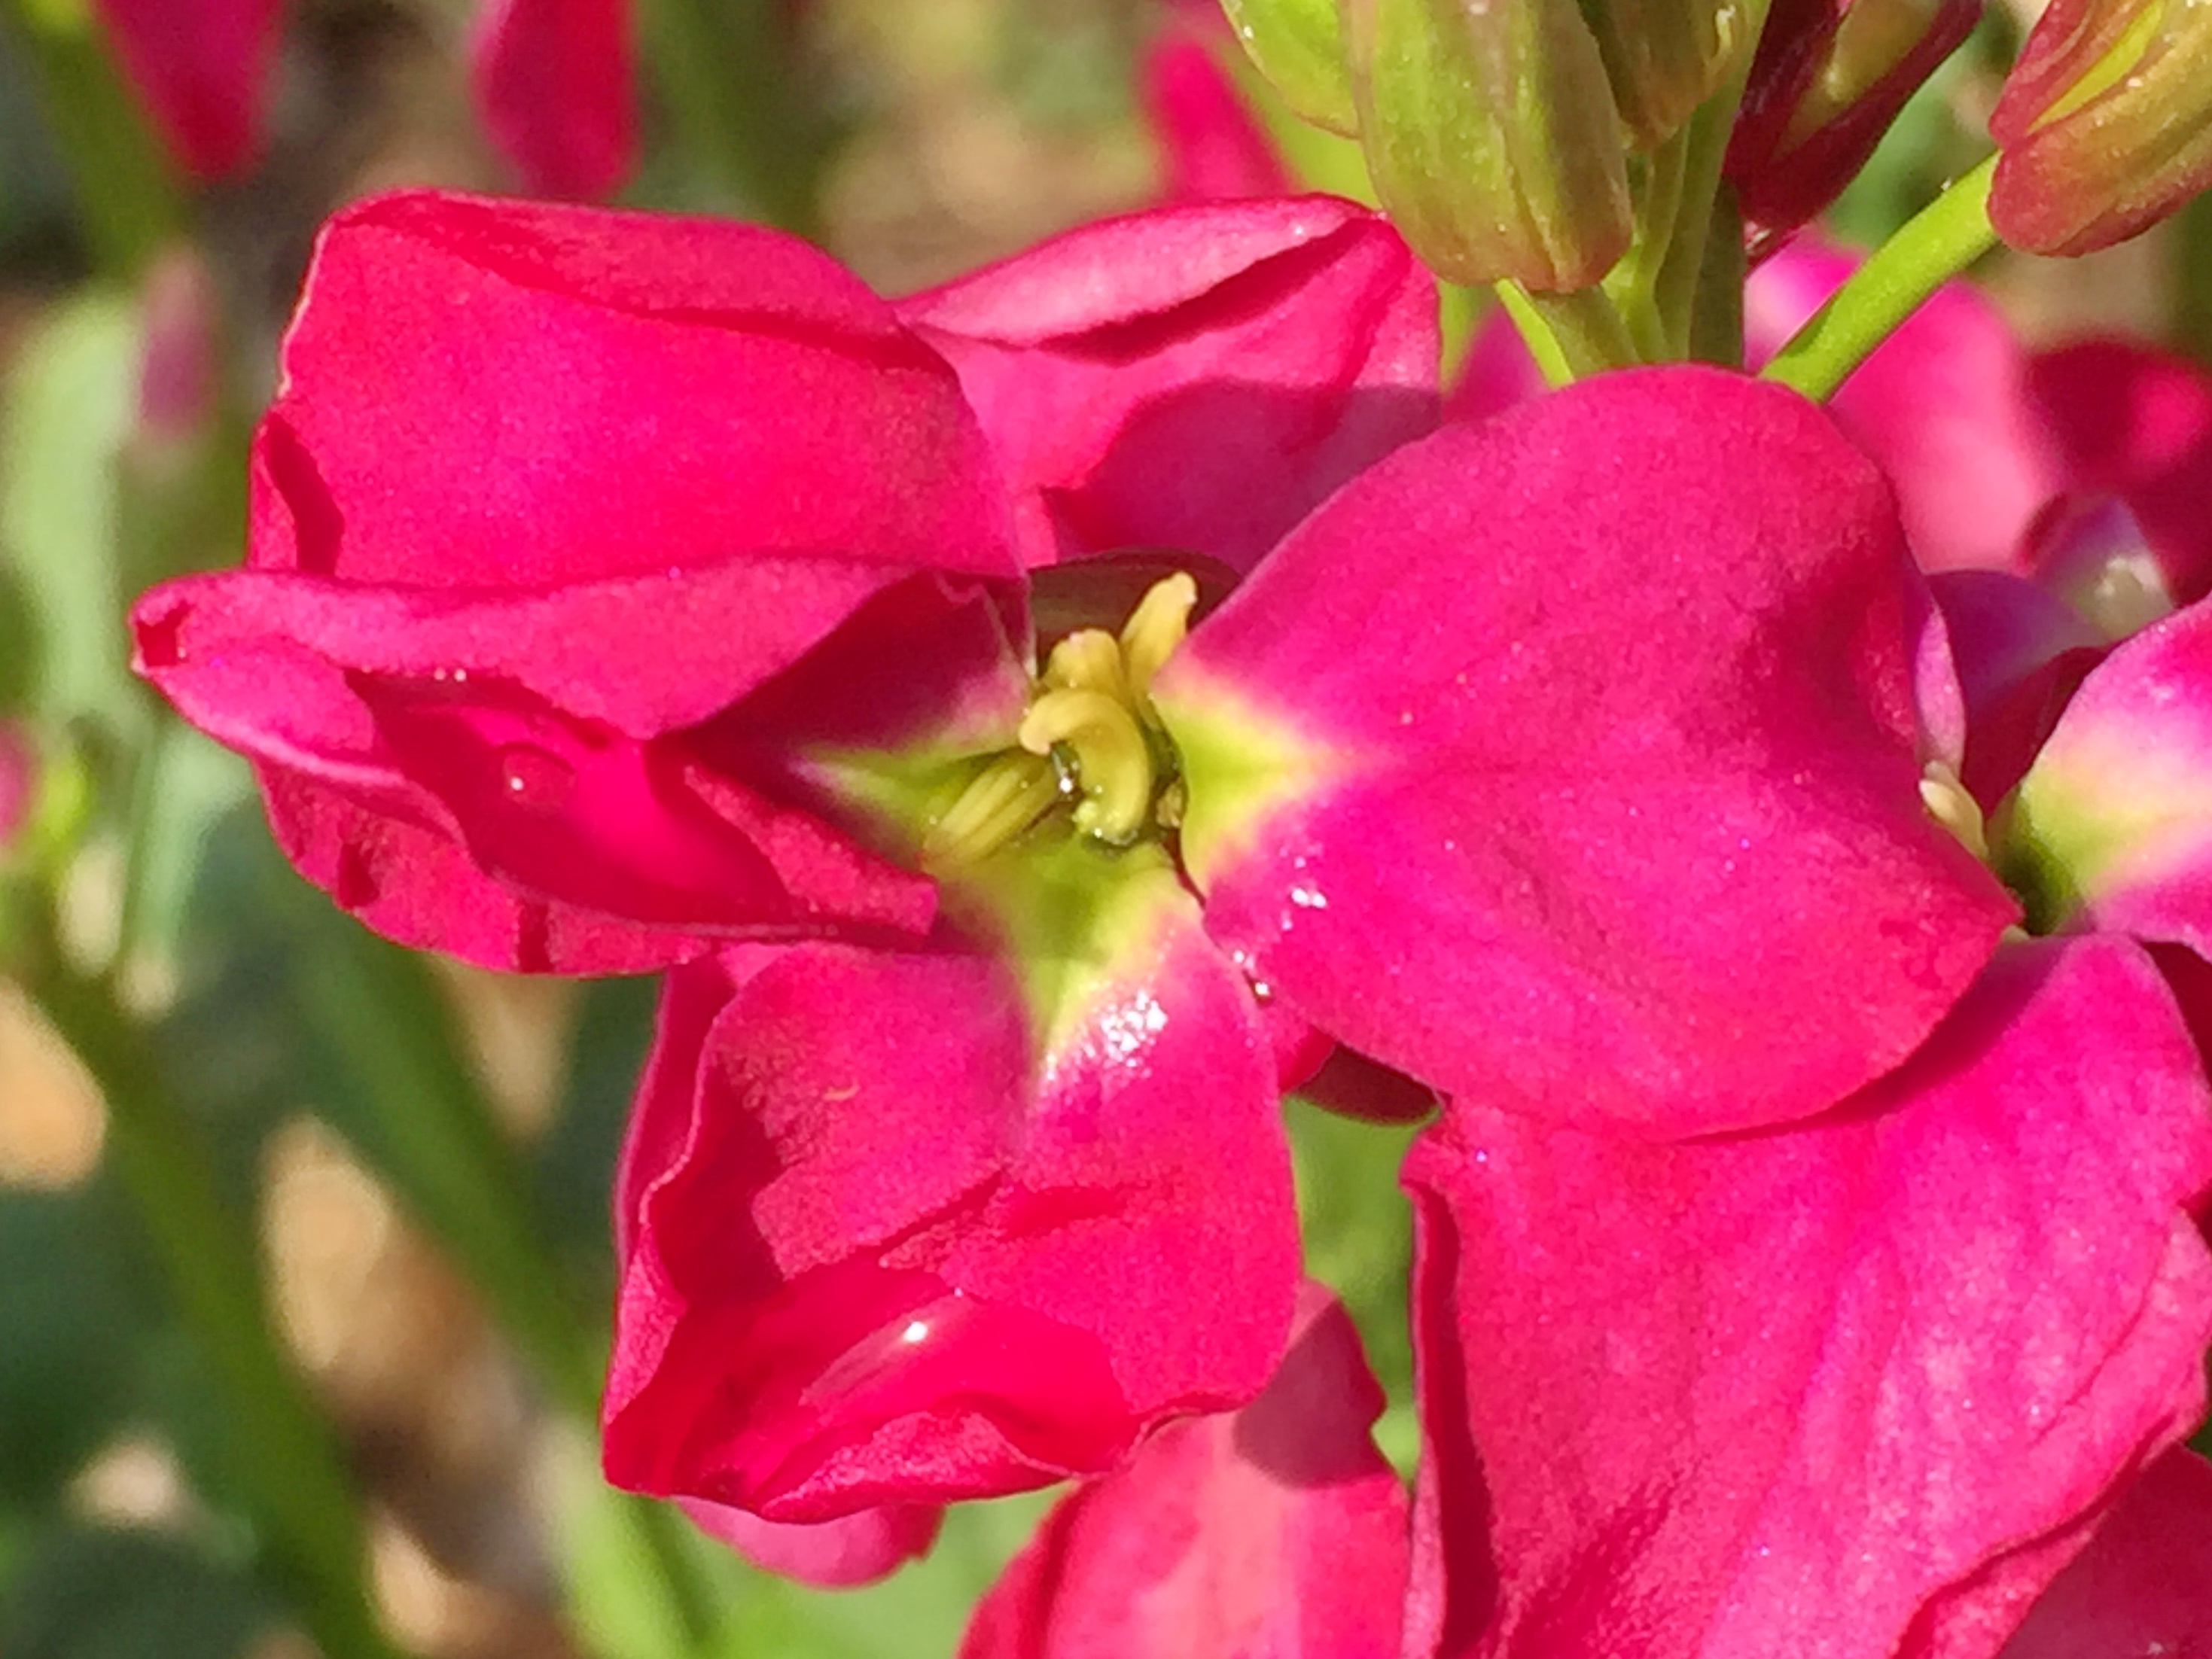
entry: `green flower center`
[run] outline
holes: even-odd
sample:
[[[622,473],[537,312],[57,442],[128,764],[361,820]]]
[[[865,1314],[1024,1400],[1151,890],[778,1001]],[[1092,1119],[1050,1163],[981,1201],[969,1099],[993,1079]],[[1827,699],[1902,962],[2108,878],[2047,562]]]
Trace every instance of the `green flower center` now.
[[[948,805],[931,817],[923,831],[920,858],[923,869],[941,877],[971,868],[1053,815],[1064,813],[1076,835],[1119,848],[1163,836],[1180,822],[1182,794],[1178,757],[1150,697],[1153,678],[1185,637],[1198,589],[1191,576],[1179,573],[1154,584],[1137,605],[1118,636],[1098,628],[1078,630],[1057,642],[1034,687],[1013,747],[981,758]]]

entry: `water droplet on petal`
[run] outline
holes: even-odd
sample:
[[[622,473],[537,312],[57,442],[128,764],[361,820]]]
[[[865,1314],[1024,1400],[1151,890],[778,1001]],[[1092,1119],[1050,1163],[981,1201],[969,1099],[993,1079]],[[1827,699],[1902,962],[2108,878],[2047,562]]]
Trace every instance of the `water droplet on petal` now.
[[[565,804],[576,780],[574,770],[565,761],[544,750],[526,744],[507,744],[498,751],[501,791],[506,799],[520,806],[544,812],[556,810]]]

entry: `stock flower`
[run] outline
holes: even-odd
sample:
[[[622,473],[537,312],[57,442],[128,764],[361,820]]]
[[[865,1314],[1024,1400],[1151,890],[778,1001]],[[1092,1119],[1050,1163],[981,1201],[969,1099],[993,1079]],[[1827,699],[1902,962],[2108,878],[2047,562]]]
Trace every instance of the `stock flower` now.
[[[1170,201],[1223,200],[1285,194],[1295,188],[1271,138],[1250,115],[1232,78],[1216,56],[1216,41],[1232,51],[1219,9],[1210,0],[1203,6],[1168,6],[1139,62],[1140,89],[1146,121],[1160,142],[1163,198]]]
[[[2118,0],[2059,0],[2039,15],[1990,115],[1990,130],[2001,151],[1988,204],[1991,224],[2009,244],[2038,253],[2080,256],[2126,240],[2172,213],[2212,181],[2212,27],[2198,4]]]
[[[2024,894],[2032,926],[2063,935],[2008,946],[1918,1055],[1837,1111],[1788,1130],[1660,1146],[1569,1132],[1456,1098],[1408,1162],[1419,1236],[1414,1311],[1428,1458],[1418,1500],[1413,1605],[1426,1613],[1413,1650],[1565,1659],[1586,1653],[1990,1655],[2109,1511],[2124,1524],[2137,1471],[2201,1416],[2212,1274],[2191,1213],[2212,1182],[2212,1121],[2191,1030],[2205,1030],[2206,868],[2212,617],[2189,609],[2111,650],[2087,617],[2007,569],[1936,575],[1963,688],[1948,715],[1941,675],[1922,682],[1936,761],[1960,769],[1972,791],[1930,780],[1946,815]],[[2121,573],[2157,591],[2201,580],[2203,526],[2171,504],[2203,486],[2185,459],[2204,433],[2198,379],[2149,353],[2098,343],[2033,360],[1977,295],[1949,289],[1881,349],[1836,400],[1837,421],[1891,471],[1923,560],[2034,569],[2119,613],[2102,526],[2072,511],[2107,489],[2161,525],[2160,557],[2123,545]],[[2057,1631],[2191,1629],[2203,1604],[2111,1594],[2115,1574],[2092,1553],[2020,1638],[2027,1653]],[[1842,256],[1793,248],[1754,278],[1747,313],[1755,355],[1776,343],[1849,269]],[[1510,403],[1510,375],[1479,394]]]
[[[1434,328],[1425,279],[1380,220],[1325,198],[1183,209],[1094,226],[893,309],[805,246],[757,228],[416,194],[349,209],[323,236],[255,454],[250,568],[165,584],[136,611],[139,665],[191,720],[255,758],[277,837],[305,873],[380,930],[496,965],[597,973],[674,964],[616,1193],[622,1285],[605,1448],[616,1479],[787,1525],[1109,1470],[1164,1420],[1249,1400],[1281,1358],[1299,1275],[1277,1091],[1313,1062],[1312,1027],[1443,1089],[1564,1124],[1672,1137],[1811,1115],[1908,1056],[1979,970],[2013,911],[2000,890],[1923,811],[1913,687],[1925,616],[1876,474],[1796,394],[1698,367],[1611,375],[1488,422],[1434,431]],[[886,1522],[853,1547],[892,1558],[918,1533]]]
[[[2076,1659],[2085,1655],[2188,1656],[2212,1650],[2212,1563],[2204,1544],[2212,1535],[2212,1465],[2192,1452],[2178,1449],[2158,1459],[2130,1486],[2087,1547],[2066,1566],[2003,1650],[2000,1659]]]
[[[611,193],[628,177],[636,160],[633,33],[627,0],[483,0],[469,29],[470,83],[485,131],[527,189],[554,196],[592,197]],[[282,31],[285,0],[94,0],[117,62],[173,160],[187,176],[204,182],[239,173],[258,161],[264,141],[265,113]]]
[[[803,1522],[885,1502],[960,1497],[1110,1467],[1166,1415],[1235,1404],[1274,1364],[1291,1267],[1265,1012],[1293,1013],[1437,1086],[1486,1095],[1546,1116],[1674,1134],[1815,1111],[1912,1048],[1984,957],[2010,907],[1920,813],[1903,550],[1872,473],[1795,397],[1705,369],[1611,378],[1486,426],[1446,429],[1370,467],[1279,544],[1158,671],[1152,697],[1179,757],[1181,885],[1161,841],[1117,855],[1036,833],[997,854],[995,950],[753,946],[677,970],[624,1168],[624,1334],[610,1393],[609,1460],[617,1477]],[[1620,548],[1640,547],[1662,578],[1642,588],[1615,579]],[[1053,896],[1026,914],[1008,896],[1042,879]],[[1754,478],[1723,465],[1748,446],[1766,458]],[[1042,1018],[1035,981],[1040,950],[1055,973]]]

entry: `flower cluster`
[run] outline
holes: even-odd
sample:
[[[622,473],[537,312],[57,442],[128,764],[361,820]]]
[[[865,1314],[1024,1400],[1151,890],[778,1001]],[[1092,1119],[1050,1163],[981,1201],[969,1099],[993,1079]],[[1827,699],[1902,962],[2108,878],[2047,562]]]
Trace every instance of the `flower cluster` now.
[[[1642,362],[1544,392],[1494,343],[1442,385],[1434,283],[1390,218],[1320,195],[1193,202],[1085,226],[937,289],[886,301],[802,241],[753,226],[423,192],[358,203],[325,228],[253,453],[247,564],[162,583],[135,611],[137,665],[188,719],[253,759],[276,837],[303,874],[386,935],[504,969],[667,975],[613,1195],[620,1282],[604,1421],[605,1471],[787,1572],[848,1583],[928,1549],[945,1504],[1075,1483],[974,1616],[969,1656],[2051,1656],[2208,1640],[2212,1473],[2179,1443],[2204,1414],[2212,1102],[2195,1035],[2212,1027],[2212,380],[2140,348],[2027,355],[1969,292],[1939,295],[1830,406],[1717,363]],[[1731,8],[1698,8],[1678,68],[1633,52],[1633,8],[1589,7],[1588,89],[1606,129],[1658,155],[1734,68],[1756,94],[1718,138],[1763,251],[1826,199],[1967,19],[1957,7],[1871,62],[1864,1],[1793,20],[1736,62]],[[1383,1401],[1347,1316],[1305,1272],[1279,1100],[1328,1068],[1338,1103],[1437,1103],[1407,1162],[1420,1460],[1409,1492],[1370,1437]],[[1401,221],[1457,212],[1419,159],[1453,121],[1407,91],[1473,38],[1454,8],[1346,5],[1341,41],[1255,3],[1262,66],[1346,106]],[[1662,163],[1622,159],[1599,236],[1568,189],[1525,197],[1552,286],[1579,287],[1653,234],[1626,192]],[[1157,88],[1193,139],[1183,193],[1222,194],[1273,165],[1188,58]],[[1763,359],[1848,275],[1850,261],[1804,249],[1775,258],[1749,289],[1747,343]],[[1540,99],[1499,151],[1568,155]]]

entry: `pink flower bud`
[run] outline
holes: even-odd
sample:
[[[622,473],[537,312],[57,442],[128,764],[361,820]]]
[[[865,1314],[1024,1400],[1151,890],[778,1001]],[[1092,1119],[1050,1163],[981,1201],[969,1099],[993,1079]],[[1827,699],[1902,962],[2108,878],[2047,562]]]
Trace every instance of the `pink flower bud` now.
[[[2033,252],[2072,256],[2090,252],[2127,239],[2165,216],[2212,180],[2212,9],[2192,0],[2056,0],[2035,27],[2004,86],[1990,126],[2002,152],[1989,204],[1990,218],[2007,243]]]

